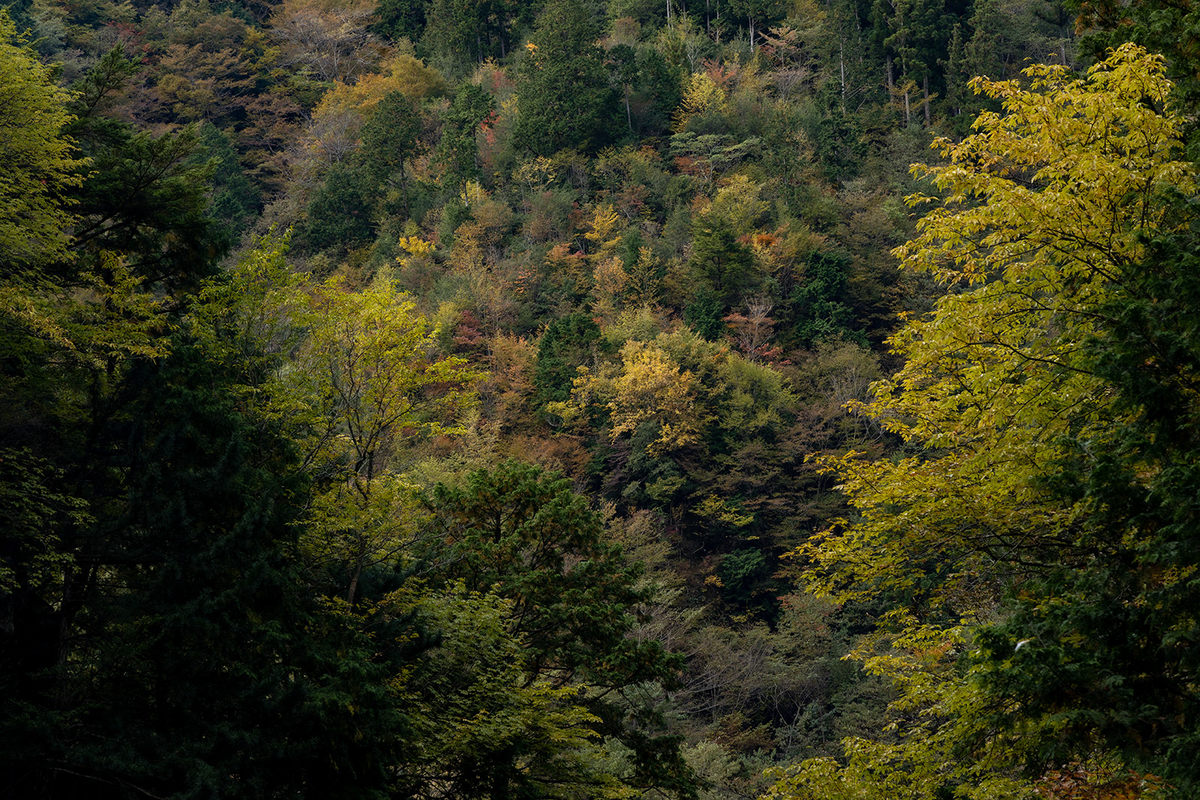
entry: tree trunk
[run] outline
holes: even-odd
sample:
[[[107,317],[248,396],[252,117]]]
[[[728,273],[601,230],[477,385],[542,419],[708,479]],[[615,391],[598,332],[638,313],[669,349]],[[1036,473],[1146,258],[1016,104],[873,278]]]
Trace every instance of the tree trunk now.
[[[929,77],[926,75],[923,82],[924,106],[924,115],[926,127],[928,127],[931,123],[930,97],[929,86]]]
[[[839,42],[839,64],[840,74],[841,96],[841,108],[843,115],[845,112],[845,102],[847,93],[845,61],[844,56],[844,39]]]

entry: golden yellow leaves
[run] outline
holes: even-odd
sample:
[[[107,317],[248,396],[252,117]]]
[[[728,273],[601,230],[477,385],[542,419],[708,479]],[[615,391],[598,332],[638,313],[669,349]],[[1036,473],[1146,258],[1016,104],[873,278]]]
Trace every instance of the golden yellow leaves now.
[[[413,258],[421,258],[426,257],[433,253],[436,249],[434,245],[418,236],[402,236],[398,238],[397,247],[408,255],[398,256],[396,260],[402,266],[408,265]]]
[[[727,99],[725,91],[706,73],[694,73],[685,80],[683,99],[673,118],[675,132],[683,131],[691,117],[711,110],[718,111],[724,109]]]
[[[696,381],[691,372],[680,368],[667,352],[653,343],[630,341],[621,348],[621,366],[610,365],[596,374],[585,368],[580,368],[580,376],[575,379],[571,401],[548,404],[547,410],[567,421],[578,419],[583,409],[593,404],[603,405],[610,415],[609,437],[614,440],[626,434],[634,434],[643,424],[652,423],[657,426],[657,435],[646,448],[647,454],[656,457],[698,442],[704,430],[705,416],[698,404]]]
[[[1142,236],[1183,222],[1166,218],[1159,197],[1168,186],[1194,190],[1195,172],[1181,157],[1180,118],[1171,112],[1161,59],[1127,46],[1077,79],[1059,67],[1031,66],[1029,90],[1013,82],[976,81],[977,88],[1004,103],[1005,114],[981,114],[973,134],[961,143],[937,142],[950,163],[913,169],[929,176],[945,197],[919,223],[917,237],[895,251],[905,269],[925,271],[950,288],[929,317],[910,321],[889,343],[906,365],[891,379],[874,385],[875,400],[854,406],[921,449],[899,462],[831,462],[861,520],[844,531],[830,533],[806,551],[822,567],[811,574],[822,589],[845,597],[885,587],[910,588],[936,563],[943,578],[933,594],[969,612],[976,606],[963,592],[976,574],[997,573],[1051,540],[1072,521],[1072,510],[1046,500],[1038,482],[1061,458],[1064,438],[1085,432],[1101,441],[1113,422],[1105,388],[1089,373],[1083,347],[1096,330],[1100,305],[1120,291],[1119,271],[1142,256]],[[920,195],[909,200],[914,206],[934,202]]]
[[[660,434],[646,450],[652,456],[675,450],[697,441],[700,431],[695,412],[695,392],[690,371],[682,371],[660,348],[640,342],[629,342],[621,350],[623,366],[621,374],[612,382],[613,396],[606,405],[611,414],[613,437],[632,432],[643,422],[654,418],[660,425]]]
[[[946,199],[919,222],[920,236],[894,251],[906,268],[931,272],[940,282],[977,284],[994,278],[998,269],[1009,279],[1044,280],[1050,275],[1111,279],[1113,267],[1139,257],[1138,231],[1165,226],[1156,196],[1170,186],[1186,193],[1196,188],[1192,165],[1182,159],[1181,117],[1172,112],[1162,59],[1128,44],[1077,79],[1061,66],[1035,65],[1026,70],[1033,84],[1024,90],[1017,81],[973,80],[975,91],[1002,101],[1004,113],[985,112],[974,122],[974,134],[957,144],[941,138],[933,144],[950,162],[941,166],[913,165],[913,173],[928,176]],[[908,204],[916,206],[932,202],[929,196],[913,195]]]

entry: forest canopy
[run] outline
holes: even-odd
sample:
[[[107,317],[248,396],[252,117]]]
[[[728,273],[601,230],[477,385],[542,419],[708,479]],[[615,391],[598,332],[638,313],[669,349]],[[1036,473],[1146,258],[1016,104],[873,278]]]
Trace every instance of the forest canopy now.
[[[1171,6],[996,0],[731,0],[727,2],[376,0],[19,0],[0,11],[0,790],[2,798],[675,798],[689,800],[1189,798],[1200,785],[1197,464],[1196,66],[1189,15]]]

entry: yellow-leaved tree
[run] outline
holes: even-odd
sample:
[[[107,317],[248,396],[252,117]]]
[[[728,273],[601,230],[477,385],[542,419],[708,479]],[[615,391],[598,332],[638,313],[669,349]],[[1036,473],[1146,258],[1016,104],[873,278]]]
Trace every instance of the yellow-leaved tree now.
[[[72,118],[66,109],[69,94],[56,86],[52,69],[39,63],[36,56],[17,35],[16,27],[4,12],[0,10],[0,263],[9,277],[16,268],[66,256],[67,231],[72,220],[63,200],[66,190],[82,183],[79,173],[85,163],[75,157],[72,144],[61,132]]]
[[[911,206],[930,206],[913,240],[894,251],[904,269],[929,274],[946,290],[931,314],[909,320],[889,343],[905,365],[892,377],[873,386],[875,399],[852,409],[877,420],[906,443],[898,459],[866,461],[854,454],[823,462],[837,476],[854,512],[795,553],[808,562],[811,589],[840,601],[888,601],[892,631],[864,644],[859,654],[868,670],[894,679],[899,691],[886,741],[846,741],[848,764],[808,761],[776,785],[774,797],[844,798],[1032,797],[1036,787],[1016,767],[1048,768],[1039,746],[1063,723],[1052,716],[1017,722],[978,682],[972,632],[1002,612],[1002,594],[1047,565],[1086,559],[1087,540],[1077,532],[1085,508],[1049,488],[1074,439],[1102,446],[1118,422],[1108,385],[1092,373],[1086,345],[1105,325],[1104,308],[1120,292],[1123,270],[1144,258],[1145,237],[1187,224],[1165,211],[1164,194],[1195,191],[1194,168],[1182,158],[1182,118],[1173,111],[1162,59],[1126,45],[1079,77],[1063,67],[1035,65],[1026,70],[1027,82],[974,80],[974,90],[1002,102],[1003,111],[982,113],[963,142],[936,141],[945,163],[913,168],[937,187],[940,197],[913,196]],[[1079,759],[1104,758],[1100,752],[1079,752]]]
[[[684,369],[656,343],[630,340],[620,350],[621,365],[603,365],[597,374],[581,366],[569,401],[548,403],[547,409],[565,420],[577,420],[589,405],[603,405],[611,417],[609,435],[613,441],[626,434],[634,434],[644,425],[654,425],[656,435],[645,448],[650,455],[656,457],[699,442],[709,419],[697,397],[698,382],[691,372]]]
[[[353,292],[336,279],[312,284],[308,275],[293,273],[285,262],[286,240],[267,239],[243,259],[228,281],[206,288],[193,315],[210,351],[232,360],[254,351],[266,353],[244,377],[239,391],[260,416],[287,431],[302,455],[304,468],[316,480],[317,489],[310,504],[302,550],[310,565],[336,577],[330,592],[354,606],[362,573],[371,566],[398,561],[414,529],[410,488],[401,477],[401,456],[407,443],[417,437],[458,432],[462,412],[474,403],[474,385],[480,376],[463,358],[439,356],[430,326],[410,298],[382,276],[364,290]],[[243,342],[245,352],[222,352]]]
[[[836,527],[804,550],[819,566],[818,589],[845,597],[871,595],[885,589],[914,590],[937,564],[942,577],[931,595],[965,609],[973,608],[975,576],[1045,558],[1058,546],[1055,532],[1071,525],[1071,509],[1045,505],[1037,478],[1053,472],[1062,436],[1083,426],[1104,428],[1112,425],[1103,385],[1087,368],[1081,346],[1102,324],[1098,310],[1111,295],[1121,268],[1142,258],[1144,235],[1183,225],[1160,202],[1164,190],[1192,191],[1196,176],[1182,155],[1181,118],[1168,110],[1170,84],[1159,59],[1129,45],[1079,78],[1058,66],[1034,66],[1025,71],[1033,85],[975,79],[976,90],[1002,101],[1005,111],[980,115],[973,134],[957,145],[943,138],[935,143],[949,163],[914,170],[931,178],[944,197],[910,196],[911,206],[936,205],[918,224],[918,236],[895,251],[903,269],[930,274],[946,291],[930,315],[909,321],[889,342],[905,367],[873,387],[875,399],[852,410],[873,417],[908,443],[911,456],[895,461],[863,462],[852,455],[825,465],[836,469],[859,518],[853,525]]]

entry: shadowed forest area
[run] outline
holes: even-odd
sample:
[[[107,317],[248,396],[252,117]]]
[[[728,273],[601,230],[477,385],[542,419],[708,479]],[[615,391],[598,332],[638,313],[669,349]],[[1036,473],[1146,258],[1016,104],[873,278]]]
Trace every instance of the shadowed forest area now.
[[[1200,236],[1197,199],[1200,19],[1190,3],[1018,0],[16,0],[0,19],[0,798],[427,798],[431,800],[965,800],[1191,798],[1200,793]]]

